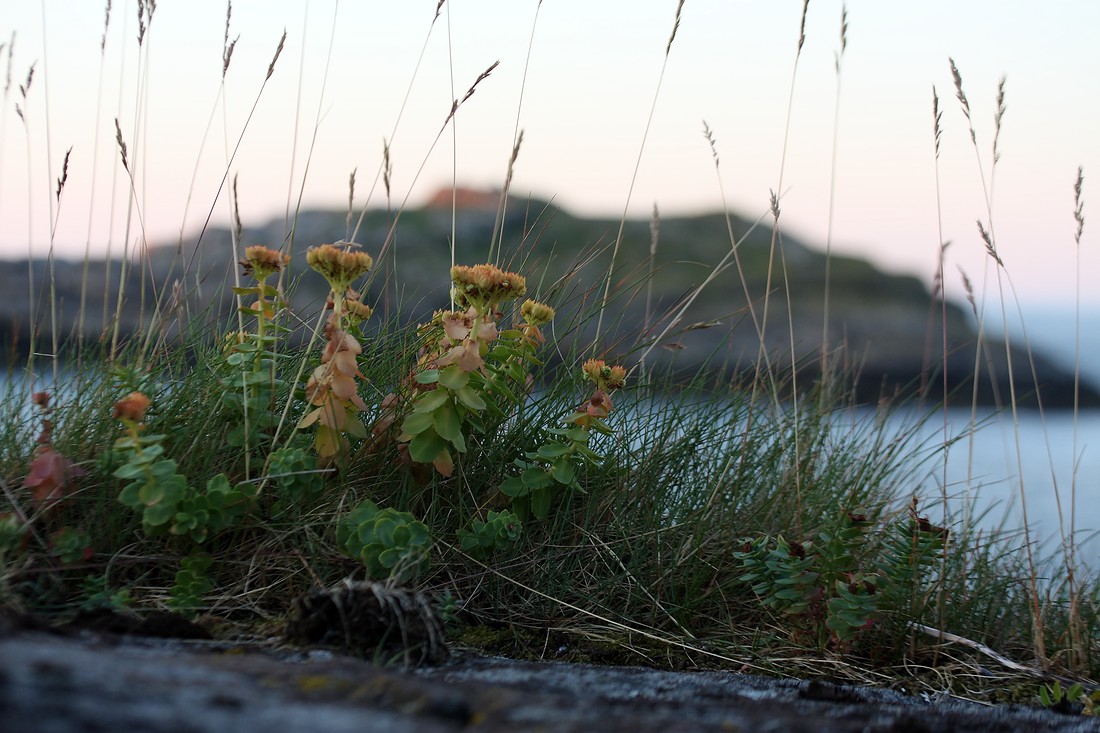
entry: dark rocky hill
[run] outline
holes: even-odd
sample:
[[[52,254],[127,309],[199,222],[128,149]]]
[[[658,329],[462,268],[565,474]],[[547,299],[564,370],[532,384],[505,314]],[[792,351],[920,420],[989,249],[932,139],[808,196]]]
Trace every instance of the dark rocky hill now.
[[[762,332],[768,361],[781,381],[790,381],[792,347],[801,390],[819,370],[821,359],[826,260],[824,254],[786,235],[772,253],[770,222],[753,229],[748,221],[719,214],[662,219],[654,248],[650,221],[626,221],[616,260],[609,304],[601,324],[596,314],[619,225],[618,221],[578,218],[549,203],[512,199],[492,256],[501,264],[527,275],[529,293],[559,308],[553,335],[563,354],[573,347],[590,348],[600,328],[598,351],[625,362],[635,362],[648,350],[647,366],[688,375],[705,364],[745,374],[756,369]],[[827,350],[836,365],[854,377],[858,399],[871,401],[897,394],[911,395],[923,385],[930,400],[941,400],[944,372],[949,392],[969,403],[975,365],[976,329],[963,306],[935,301],[917,277],[886,274],[858,257],[832,256]],[[234,259],[229,231],[214,229],[184,246],[152,246],[147,261],[130,266],[118,325],[123,336],[150,324],[174,333],[184,324],[209,323],[224,329],[233,313],[231,290]],[[394,213],[368,211],[354,239],[377,259],[368,297],[381,317],[417,321],[446,306],[452,225],[449,195],[422,209],[403,211],[394,227]],[[316,316],[325,287],[323,280],[305,269],[303,252],[310,246],[347,239],[351,234],[346,211],[302,211],[289,233],[281,219],[243,231],[242,244],[286,245],[294,255],[287,287],[295,314],[308,322]],[[84,306],[83,334],[88,338],[103,338],[114,326],[121,262],[82,263],[57,261],[54,268],[59,334],[66,339],[78,331],[82,299]],[[32,264],[38,318],[31,319],[27,262],[6,263],[0,271],[0,338],[18,353],[30,347],[32,320],[38,322],[36,350],[49,351],[48,267],[42,260]],[[457,263],[486,262],[496,223],[495,196],[466,196],[454,220]],[[1008,361],[1003,341],[989,337],[981,361],[979,400],[1007,399]],[[1067,405],[1072,399],[1072,376],[1039,353],[1033,356],[1045,405]],[[1011,355],[1019,394],[1036,391],[1026,352],[1014,345]],[[724,260],[725,265],[677,321],[681,306]],[[1100,397],[1091,385],[1083,385],[1082,404],[1100,404]],[[730,229],[740,244],[731,254]]]

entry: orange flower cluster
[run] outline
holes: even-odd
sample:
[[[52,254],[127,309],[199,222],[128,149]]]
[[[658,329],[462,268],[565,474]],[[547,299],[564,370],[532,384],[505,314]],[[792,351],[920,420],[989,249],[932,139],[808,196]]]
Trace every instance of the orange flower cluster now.
[[[626,370],[621,366],[607,366],[603,360],[590,359],[582,365],[582,372],[587,380],[596,383],[596,388],[592,395],[578,408],[573,421],[584,428],[590,426],[593,419],[603,420],[608,417],[613,408],[610,392],[623,387],[626,379]]]
[[[307,265],[327,279],[334,294],[343,295],[354,281],[369,271],[373,265],[373,258],[367,253],[342,249],[332,244],[323,244],[307,251],[306,256]]]
[[[351,288],[351,283],[372,269],[373,259],[368,253],[350,250],[351,245],[323,244],[306,251],[307,264],[326,279],[332,289],[326,306],[332,309],[325,327],[326,344],[322,352],[320,363],[307,381],[306,396],[310,404],[317,407],[302,418],[297,427],[302,428],[318,423],[315,444],[319,458],[331,459],[350,446],[344,433],[366,438],[366,429],[355,414],[368,408],[358,394],[356,378],[364,378],[357,365],[357,358],[362,352],[361,344],[346,330],[371,316],[372,308],[360,302],[360,295]]]
[[[538,327],[551,321],[555,315],[554,309],[548,305],[535,301],[531,299],[527,299],[521,306],[521,315],[528,324]]]
[[[252,276],[261,283],[268,277],[281,271],[290,263],[290,256],[262,245],[255,245],[245,248],[245,257],[238,262],[243,268],[243,276]]]
[[[345,307],[348,320],[354,325],[362,321],[369,319],[373,312],[373,308],[359,301],[357,297],[353,300],[351,291],[345,301]]]
[[[134,391],[114,404],[112,411],[112,418],[138,423],[142,421],[150,405],[150,398],[143,393]]]
[[[525,322],[520,328],[527,342],[533,346],[540,346],[546,341],[541,332],[540,327],[550,322],[556,316],[553,308],[547,305],[528,298],[522,305],[520,312]]]
[[[621,388],[625,385],[626,373],[625,367],[620,366],[607,366],[603,360],[590,359],[583,364],[582,369],[585,377],[596,384],[598,390],[612,390]]]
[[[526,293],[526,285],[524,277],[515,273],[504,271],[490,264],[471,266],[456,265],[450,270],[456,301],[463,306],[473,307],[478,313],[484,315],[493,312],[499,304],[521,297]]]

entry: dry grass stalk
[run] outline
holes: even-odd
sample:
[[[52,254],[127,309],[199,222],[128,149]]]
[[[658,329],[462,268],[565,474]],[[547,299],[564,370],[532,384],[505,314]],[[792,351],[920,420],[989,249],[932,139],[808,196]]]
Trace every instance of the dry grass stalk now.
[[[25,101],[31,88],[34,77],[37,61],[35,61],[30,65],[24,83],[19,86],[19,90],[22,97]]]
[[[122,164],[125,170],[129,171],[129,166],[127,158],[127,146],[123,138],[123,136],[118,117],[115,118],[116,136],[116,141],[120,154]]]
[[[996,99],[996,108],[994,116],[994,133],[992,146],[993,156],[993,166],[1000,160],[1000,154],[998,145],[1000,132],[1001,132],[1003,116],[1006,110],[1005,101],[1005,93],[1006,77],[1002,76],[999,81]]]
[[[934,145],[935,159],[938,160],[940,154],[942,111],[940,108],[938,94],[934,85],[932,89],[933,97],[934,137]]]
[[[106,40],[110,22],[112,6],[112,0],[107,0],[105,6],[104,22],[103,31],[100,48],[101,48],[101,54],[105,53]]]
[[[1032,639],[1036,656],[1045,667],[1049,667],[1050,661],[1046,652],[1044,615],[1038,587],[1038,573],[1035,562],[1026,494],[1024,489],[1021,441],[1019,426],[1018,402],[1012,344],[1007,327],[1006,299],[1003,282],[1007,272],[997,250],[993,224],[993,174],[996,166],[997,150],[996,141],[993,146],[994,158],[988,183],[981,167],[981,159],[972,122],[969,104],[962,87],[961,75],[953,60],[949,59],[957,95],[968,123],[973,148],[977,157],[989,224],[988,229],[978,219],[977,226],[987,252],[996,264],[996,274],[1002,323],[1006,324],[1002,333],[1009,394],[1009,402],[1014,430],[1017,476],[1025,553],[1028,571],[1029,610],[1031,615]],[[999,135],[1005,109],[1004,98],[1004,77],[998,85],[997,108],[995,115],[995,135]],[[1043,419],[1043,408],[1032,353],[1025,328],[1024,341],[1036,390],[1040,418]],[[975,361],[975,391],[977,386],[978,357],[981,350],[982,322],[979,318],[978,346]],[[1056,479],[1052,473],[1055,501],[1061,518],[1061,506]],[[1059,520],[1059,529],[1063,532],[1062,545],[1066,547],[1064,528]],[[976,401],[972,408],[972,416],[976,407]]]
[[[969,103],[966,95],[963,89],[961,75],[952,57],[948,59],[956,91],[956,95],[969,126],[969,132],[972,143],[976,145],[976,132],[973,126]]]
[[[287,31],[284,29],[276,50],[268,68],[265,78],[265,82],[270,79],[274,71],[275,66],[284,48],[286,37],[287,39]]]
[[[352,221],[354,209],[354,197],[356,177],[357,168],[354,168],[349,175],[348,190],[348,209],[345,221],[345,241],[350,241],[350,237]]]
[[[222,57],[223,61],[222,78],[224,80],[229,67],[234,50],[239,39],[239,35],[230,42],[229,37],[230,25],[232,10],[232,1],[227,1],[227,9],[225,23],[225,29],[223,41],[223,52]]]
[[[388,141],[383,138],[383,159],[382,174],[385,193],[387,202],[391,201],[392,193],[391,183],[392,179],[392,162],[390,145]]]
[[[508,196],[513,176],[515,165],[523,139],[523,132],[520,128],[520,123],[532,51],[534,47],[534,39],[541,8],[541,0],[536,7],[531,27],[523,73],[517,104],[513,135],[513,146],[507,169],[492,233],[487,261],[495,263],[494,252],[494,246],[498,255],[503,246],[503,228],[507,210]]]
[[[809,0],[804,0],[800,23],[800,34],[797,49],[799,55],[806,39],[805,29],[806,23],[806,19],[808,10]]]
[[[479,84],[490,76],[491,72],[500,64],[499,60],[492,63],[486,70],[482,72],[468,89],[461,100],[457,99],[453,100],[451,109],[441,126],[441,132],[446,129],[447,125],[451,122],[461,105],[471,98]]]
[[[72,146],[66,151],[63,162],[61,175],[57,180],[57,186],[55,195],[58,202],[60,202],[62,192],[68,179],[69,167],[69,163],[72,150]]]
[[[494,222],[494,228],[490,240],[490,248],[487,262],[497,264],[497,257],[503,248],[503,229],[507,208],[508,197],[514,173],[514,169],[523,140],[523,130],[518,130],[509,160]]]
[[[1081,614],[1081,591],[1071,582],[1076,569],[1076,548],[1077,471],[1073,470],[1070,479],[1070,502],[1068,544],[1065,549],[1066,554],[1067,580],[1070,584],[1068,617],[1072,648],[1072,660],[1080,670],[1086,669],[1088,652],[1085,640],[1087,636]],[[1072,455],[1076,461],[1078,454],[1080,398],[1080,307],[1081,279],[1080,246],[1084,224],[1082,189],[1083,185],[1083,167],[1079,165],[1073,187],[1074,195],[1073,215],[1076,226],[1074,234],[1076,262],[1074,347],[1073,428]]]
[[[997,252],[992,236],[979,219],[976,222],[980,236],[984,243],[988,254],[996,262],[999,267],[1004,267],[1004,264]]]
[[[1075,233],[1075,242],[1079,247],[1083,231],[1084,223],[1082,190],[1083,184],[1083,167],[1079,166],[1076,179],[1074,185],[1074,219],[1077,225]]]
[[[667,58],[678,31],[680,25],[682,10],[686,0],[679,0],[675,15],[674,23],[666,47],[665,55]]]
[[[156,8],[156,0],[138,0],[137,5],[138,25],[139,29],[138,36],[138,43],[139,47],[143,46],[144,41],[146,34],[150,28],[152,23]]]
[[[835,203],[837,158],[839,133],[839,121],[841,94],[841,72],[843,55],[846,49],[848,24],[846,6],[842,4],[842,12],[840,28],[840,48],[835,54],[835,69],[837,81],[834,109],[833,134],[830,171],[830,187],[826,245],[823,302],[823,318],[820,374],[823,380],[828,379],[830,374],[829,359],[830,344],[829,331],[832,259],[831,254],[832,246]]]
[[[731,257],[736,268],[752,323],[759,340],[764,340],[761,327],[743,269],[738,250],[740,243],[734,234],[732,221],[720,169],[720,158],[714,133],[704,119],[703,124],[705,137],[711,150],[715,170],[718,181],[719,191],[727,232],[731,247],[730,251],[723,259],[723,263]],[[753,224],[741,241],[763,221],[766,211]],[[771,367],[768,355],[764,353],[764,358],[767,370],[770,374]]]

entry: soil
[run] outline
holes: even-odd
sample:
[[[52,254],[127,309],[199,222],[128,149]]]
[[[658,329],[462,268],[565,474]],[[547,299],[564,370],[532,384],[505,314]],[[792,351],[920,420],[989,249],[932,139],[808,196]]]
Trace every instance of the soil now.
[[[674,672],[640,668],[523,661],[452,653],[444,663],[412,669],[379,666],[325,649],[293,647],[277,641],[234,643],[204,639],[155,638],[104,630],[56,631],[8,623],[0,625],[0,730],[10,733],[70,733],[100,731],[148,731],[155,733],[334,731],[417,731],[627,731],[634,733],[693,731],[937,732],[952,731],[1100,733],[1100,720],[1021,706],[988,707],[953,699],[929,700],[882,690],[802,680],[781,680],[729,672]]]

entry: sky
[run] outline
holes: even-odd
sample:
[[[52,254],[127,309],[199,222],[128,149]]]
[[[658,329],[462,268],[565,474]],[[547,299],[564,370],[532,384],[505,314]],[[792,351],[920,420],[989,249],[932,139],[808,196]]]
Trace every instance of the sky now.
[[[1100,174],[1100,2],[1064,0],[1042,4],[1012,0],[847,1],[847,44],[837,69],[842,5],[838,0],[809,0],[802,53],[797,54],[802,0],[686,0],[670,47],[678,0],[447,0],[433,23],[437,0],[236,0],[227,36],[238,41],[223,79],[227,5],[223,0],[160,0],[139,47],[137,0],[114,0],[105,33],[105,4],[84,0],[2,1],[0,68],[11,76],[0,113],[0,257],[12,260],[53,251],[66,258],[122,252],[124,242],[192,240],[207,217],[224,226],[230,214],[227,179],[237,178],[237,204],[245,225],[283,216],[290,206],[347,207],[349,174],[356,170],[355,207],[387,203],[381,184],[373,187],[388,140],[394,205],[417,206],[441,186],[502,186],[517,129],[524,131],[511,185],[513,194],[551,200],[578,215],[649,217],[655,203],[664,217],[730,208],[753,220],[768,210],[770,190],[781,190],[782,229],[816,246],[867,257],[883,268],[932,280],[940,241],[947,242],[948,296],[962,301],[960,268],[977,287],[997,288],[976,220],[992,230],[1008,279],[1023,302],[1059,307],[1073,302],[1079,281],[1086,305],[1100,306],[1095,178]],[[1084,237],[1076,247],[1073,185],[1079,165],[1084,167]],[[949,59],[956,61],[970,105],[977,148],[955,94]],[[991,165],[996,94],[1002,74],[1006,80],[998,162]],[[498,65],[445,126],[452,102],[497,60]],[[933,144],[933,88],[939,96],[941,135],[938,161]],[[286,41],[267,84],[264,79],[284,28]],[[458,242],[459,252],[483,253],[485,242]],[[59,200],[55,188],[69,150],[67,181]],[[117,133],[127,145],[129,172],[121,167]],[[33,62],[35,73],[25,96],[20,89]],[[702,131],[711,129],[719,163]]]

